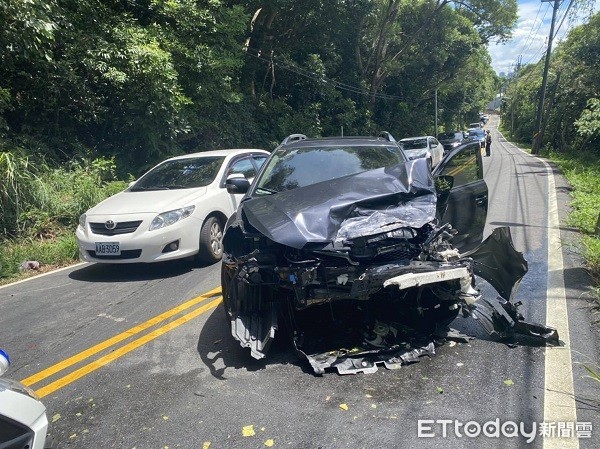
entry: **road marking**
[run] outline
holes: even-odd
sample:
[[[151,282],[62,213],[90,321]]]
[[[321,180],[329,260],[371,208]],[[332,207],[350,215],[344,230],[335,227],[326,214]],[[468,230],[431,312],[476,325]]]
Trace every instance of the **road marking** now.
[[[566,295],[564,283],[562,248],[560,237],[559,221],[555,182],[551,167],[543,160],[548,176],[548,269],[547,294],[546,323],[557,328],[560,337],[564,343],[564,347],[547,347],[545,353],[545,384],[544,407],[544,422],[566,422],[575,423],[577,419],[573,380],[573,375]],[[544,438],[543,449],[575,449],[579,448],[578,440],[573,434],[573,438]]]
[[[68,266],[55,269],[44,273],[33,275],[33,276],[4,285],[0,285],[0,290],[9,287],[36,279],[56,273],[70,269],[86,264],[88,262],[80,262],[73,265]]]
[[[47,378],[108,348],[149,328],[211,297],[215,296],[221,292],[220,286],[197,297],[192,299],[154,317],[149,320],[119,334],[60,362],[21,381],[25,386],[30,386]]]
[[[116,349],[112,352],[41,388],[35,391],[37,395],[42,398],[54,392],[117,359],[137,348],[162,335],[191,320],[201,314],[218,306],[222,301],[222,297],[218,298],[159,328],[123,346]]]
[[[568,313],[564,283],[562,249],[560,238],[560,226],[554,176],[551,167],[545,160],[532,156],[543,164],[547,173],[548,205],[548,269],[546,315],[546,324],[557,329],[564,346],[560,347],[546,347],[545,354],[544,397],[544,422],[550,423],[563,422],[577,423],[577,417],[573,381],[573,372],[570,342],[570,332],[568,322]],[[570,438],[543,438],[543,449],[579,449],[579,440],[574,436]],[[530,156],[527,152],[513,145],[516,149]]]

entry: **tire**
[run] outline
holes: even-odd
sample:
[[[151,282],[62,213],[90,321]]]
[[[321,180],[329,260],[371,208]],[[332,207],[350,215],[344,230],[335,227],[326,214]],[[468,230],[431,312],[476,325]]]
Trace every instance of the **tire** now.
[[[223,263],[221,266],[221,286],[223,302],[224,317],[227,324],[229,327],[231,320],[230,310],[231,306],[231,300],[230,295],[232,282],[234,282],[231,272],[226,267]]]
[[[218,262],[222,258],[223,250],[223,246],[222,242],[223,236],[223,226],[217,217],[212,216],[207,218],[202,227],[200,232],[199,245],[199,252],[197,258],[199,261],[211,264]]]

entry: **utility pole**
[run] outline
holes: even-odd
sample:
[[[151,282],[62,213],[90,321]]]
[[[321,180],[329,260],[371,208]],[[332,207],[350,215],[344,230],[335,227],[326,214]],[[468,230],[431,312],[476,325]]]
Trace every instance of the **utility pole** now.
[[[515,84],[513,93],[513,97],[511,101],[511,137],[515,138],[514,137],[514,104],[517,98],[518,88],[518,81],[519,73],[521,66],[522,55],[519,55],[516,65],[514,74]]]
[[[560,4],[560,0],[540,0],[543,2],[549,2],[554,1],[553,13],[550,31],[548,39],[548,45],[545,60],[545,64],[537,111],[536,120],[533,138],[532,154],[538,154],[540,150],[542,141],[542,124],[543,108],[544,104],[550,60],[554,31],[556,15]]]
[[[434,136],[437,137],[438,133],[438,90],[436,87],[435,92],[435,102],[434,100],[435,106],[434,104],[435,112],[435,125]]]

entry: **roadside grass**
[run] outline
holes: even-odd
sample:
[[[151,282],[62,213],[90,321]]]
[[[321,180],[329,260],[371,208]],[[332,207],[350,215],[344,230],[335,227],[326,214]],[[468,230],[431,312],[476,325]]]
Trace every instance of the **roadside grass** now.
[[[78,261],[78,250],[74,232],[64,228],[61,234],[50,239],[44,240],[33,238],[17,241],[4,241],[3,246],[0,250],[0,285],[6,284],[61,267],[70,265]],[[29,262],[40,263],[34,268],[28,268],[23,265]]]
[[[78,224],[79,216],[88,209],[109,196],[123,190],[128,184],[124,181],[115,180],[115,165],[112,159],[101,158],[90,161],[84,160],[72,162],[64,166],[53,168],[42,162],[33,162],[16,150],[12,152],[0,152],[0,173],[8,182],[0,186],[0,284],[4,284],[45,271],[74,263],[78,260],[78,250],[74,233]]]
[[[572,198],[572,211],[568,220],[568,224],[580,230],[582,236],[580,249],[594,282],[595,293],[600,308],[600,237],[597,233],[596,227],[598,223],[600,211],[600,160],[592,153],[579,152],[575,153],[563,153],[551,152],[550,157],[559,167],[567,179],[573,190],[571,194]]]

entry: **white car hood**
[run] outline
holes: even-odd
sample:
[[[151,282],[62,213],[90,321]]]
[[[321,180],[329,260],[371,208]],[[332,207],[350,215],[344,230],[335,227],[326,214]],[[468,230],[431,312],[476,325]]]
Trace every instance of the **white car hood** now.
[[[119,215],[123,214],[160,213],[176,209],[190,204],[197,198],[205,194],[207,190],[206,186],[192,189],[141,191],[134,192],[128,191],[121,192],[106,199],[86,212],[88,216],[90,215]]]

